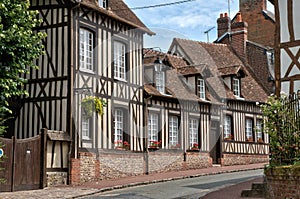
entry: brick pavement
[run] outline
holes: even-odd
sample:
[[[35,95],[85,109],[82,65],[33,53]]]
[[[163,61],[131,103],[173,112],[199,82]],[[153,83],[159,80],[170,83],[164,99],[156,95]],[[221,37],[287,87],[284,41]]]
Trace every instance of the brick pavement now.
[[[264,164],[252,164],[248,165],[240,165],[220,167],[220,166],[201,169],[190,170],[182,171],[159,173],[147,175],[134,176],[115,180],[106,180],[95,182],[88,182],[80,185],[74,186],[70,185],[68,186],[48,187],[44,189],[38,190],[24,191],[12,192],[14,193],[6,192],[0,193],[0,199],[11,199],[15,198],[22,199],[30,199],[43,198],[47,199],[58,198],[74,198],[78,197],[106,191],[128,187],[148,184],[187,178],[203,176],[204,175],[208,175],[224,173],[241,171],[257,169],[264,168]]]

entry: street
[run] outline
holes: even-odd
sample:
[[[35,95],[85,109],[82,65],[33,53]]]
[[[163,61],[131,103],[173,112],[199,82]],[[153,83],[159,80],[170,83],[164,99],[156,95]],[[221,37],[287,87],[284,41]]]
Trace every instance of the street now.
[[[221,188],[242,182],[259,177],[263,176],[263,170],[262,169],[258,170],[254,170],[238,172],[212,175],[198,177],[172,181],[141,186],[122,189],[103,193],[100,193],[80,198],[85,199],[94,199],[98,198],[105,199],[113,198],[124,199],[161,199],[176,198],[195,199],[205,195]]]

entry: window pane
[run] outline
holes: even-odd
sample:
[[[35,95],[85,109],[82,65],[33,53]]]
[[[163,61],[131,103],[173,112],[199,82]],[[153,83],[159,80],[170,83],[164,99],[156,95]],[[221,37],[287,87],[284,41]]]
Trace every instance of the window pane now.
[[[123,115],[123,111],[119,109],[116,109],[115,112],[114,129],[114,140],[115,144],[118,143],[123,142],[123,129],[124,131],[123,127],[124,125],[123,123],[124,119]]]
[[[232,130],[231,123],[232,125],[231,116],[226,115],[224,121],[224,138],[230,138],[232,133]]]
[[[150,147],[150,143],[154,141],[158,141],[158,114],[150,113],[148,119],[148,144]]]
[[[194,119],[190,119],[189,122],[189,142],[191,148],[194,144],[198,144],[198,120]]]
[[[157,90],[161,93],[165,93],[165,72],[163,71],[157,71],[156,74],[156,86]]]
[[[257,120],[256,126],[256,130],[257,140],[262,140],[263,139],[262,128],[262,120]]]
[[[253,137],[253,124],[252,119],[248,119],[250,118],[246,119],[246,139],[254,138]]]
[[[234,95],[239,96],[240,96],[240,80],[237,78],[233,78],[233,89]]]
[[[114,42],[114,76],[116,79],[120,79],[125,80],[126,78],[126,48],[125,44],[118,42]]]
[[[178,140],[178,117],[174,116],[170,116],[169,119],[169,142],[170,146],[177,146],[178,142],[179,138]]]
[[[84,29],[80,29],[80,46],[79,44],[80,49],[80,53],[79,57],[80,67],[81,69],[92,70],[93,70],[93,50],[94,46],[93,41],[93,33],[89,31]]]
[[[198,88],[198,94],[201,99],[205,99],[205,83],[204,79],[203,79],[199,77],[198,78],[197,84]]]
[[[90,119],[88,117],[84,116],[82,118],[81,126],[82,138],[85,139],[89,139],[90,137]]]

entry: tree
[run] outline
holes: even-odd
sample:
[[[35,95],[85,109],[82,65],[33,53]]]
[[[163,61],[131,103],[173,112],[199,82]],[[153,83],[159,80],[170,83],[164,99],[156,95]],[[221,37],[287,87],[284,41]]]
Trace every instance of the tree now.
[[[2,0],[0,4],[0,127],[0,133],[4,131],[3,123],[7,118],[10,112],[8,100],[16,96],[27,95],[27,91],[23,89],[23,84],[27,82],[21,75],[29,72],[30,68],[37,69],[37,67],[33,61],[39,57],[43,52],[43,47],[41,43],[42,39],[46,37],[45,33],[33,31],[41,22],[37,17],[38,11],[29,10],[30,4],[28,0]]]

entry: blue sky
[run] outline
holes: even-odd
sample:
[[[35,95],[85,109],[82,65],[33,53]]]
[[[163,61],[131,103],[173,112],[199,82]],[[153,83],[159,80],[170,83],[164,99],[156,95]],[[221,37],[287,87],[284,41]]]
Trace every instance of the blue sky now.
[[[212,31],[209,32],[209,41],[211,42],[215,40],[217,35],[216,31],[217,29],[217,25],[216,21],[222,12],[223,13],[228,12],[228,0],[197,0],[189,2],[181,4],[162,7],[150,8],[138,10],[133,10],[138,17],[142,20],[145,25],[158,34],[149,38],[147,35],[145,38],[145,47],[161,47],[163,51],[167,51],[173,37],[178,37],[207,42],[207,35],[203,33],[210,28],[215,27]],[[180,0],[169,0],[165,1],[157,0],[123,0],[130,8],[135,7],[155,5],[158,4],[175,2]],[[239,10],[238,0],[230,0],[230,11],[231,19]]]
[[[213,42],[217,37],[217,20],[222,12],[223,13],[228,12],[228,0],[197,0],[189,2],[181,4],[162,7],[150,8],[139,10],[133,10],[138,17],[142,20],[145,25],[158,35],[152,37],[146,36],[144,47],[159,47],[166,52],[173,38],[176,37],[189,39],[207,42],[207,34],[203,33],[214,26],[214,28],[209,33],[209,42]],[[168,0],[164,1],[158,0],[123,0],[130,8],[144,6],[148,6],[160,4],[176,2],[181,0]],[[232,19],[239,10],[239,0],[229,0],[230,6],[230,16]]]

